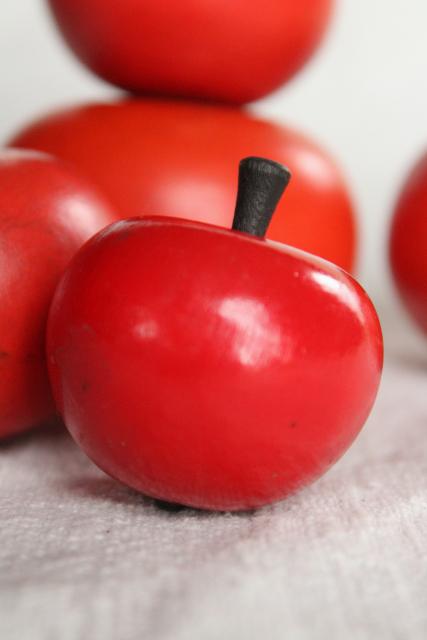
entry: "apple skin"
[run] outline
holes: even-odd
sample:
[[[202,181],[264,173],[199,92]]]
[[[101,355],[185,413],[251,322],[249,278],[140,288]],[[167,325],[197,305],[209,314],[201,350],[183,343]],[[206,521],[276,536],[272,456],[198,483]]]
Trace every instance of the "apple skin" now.
[[[396,285],[402,300],[413,319],[423,331],[427,334],[427,152],[425,152],[410,173],[402,190],[395,209],[391,227],[389,252],[392,271]]]
[[[100,77],[115,85],[138,94],[190,97],[240,104],[258,99],[279,87],[303,66],[318,46],[329,22],[334,2],[328,0],[266,0],[261,8],[259,4],[245,0],[218,0],[212,1],[184,0],[48,0],[48,4],[65,39],[79,59]]]
[[[100,468],[123,483],[157,499],[206,509],[227,510],[252,509],[283,498],[319,477],[346,451],[366,420],[376,395],[381,373],[383,352],[381,331],[377,315],[367,295],[352,277],[332,264],[298,250],[205,224],[162,217],[126,220],[111,225],[91,239],[74,258],[56,292],[50,312],[47,342],[50,376],[57,404],[66,424],[77,443]]]
[[[56,413],[49,386],[45,355],[45,329],[50,302],[58,281],[73,254],[92,235],[115,219],[108,203],[82,178],[54,158],[33,151],[3,150],[0,154],[0,296],[1,303],[0,320],[0,438],[18,433],[48,420]]]
[[[270,157],[289,166],[294,176],[285,200],[280,203],[268,233],[270,239],[292,245],[331,261],[350,272],[354,269],[356,246],[356,222],[349,193],[340,171],[325,151],[295,130],[254,118],[235,108],[146,99],[102,104],[92,104],[57,112],[35,121],[11,139],[11,146],[33,148],[52,153],[72,164],[103,191],[123,218],[139,215],[163,215],[187,218],[230,228],[234,209],[236,168],[240,158],[250,155]]]

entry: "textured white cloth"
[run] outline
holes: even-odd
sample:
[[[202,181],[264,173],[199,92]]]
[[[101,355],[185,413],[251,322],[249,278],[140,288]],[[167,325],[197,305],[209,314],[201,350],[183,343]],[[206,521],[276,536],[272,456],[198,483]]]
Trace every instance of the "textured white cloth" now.
[[[291,499],[249,515],[208,514],[189,510],[170,513],[119,485],[94,467],[63,432],[41,431],[0,446],[0,640],[304,640],[321,638],[327,640],[427,640],[427,343],[413,341],[413,336],[390,333],[385,373],[377,405],[365,429],[348,454],[320,481]]]

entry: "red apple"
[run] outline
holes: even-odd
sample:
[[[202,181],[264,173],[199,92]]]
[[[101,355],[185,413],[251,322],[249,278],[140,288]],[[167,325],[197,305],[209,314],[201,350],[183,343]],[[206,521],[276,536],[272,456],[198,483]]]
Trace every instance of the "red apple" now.
[[[41,119],[26,128],[12,140],[12,145],[35,148],[53,153],[73,164],[106,194],[122,217],[156,214],[188,218],[231,228],[235,187],[233,179],[235,168],[240,158],[252,154],[276,158],[289,165],[295,176],[288,193],[286,206],[280,204],[268,235],[272,239],[290,244],[325,258],[351,272],[354,265],[356,239],[355,222],[348,191],[338,168],[326,153],[315,144],[294,130],[254,118],[234,108],[152,100],[135,100],[121,103],[94,104],[58,112]]]
[[[54,406],[49,387],[45,358],[44,336],[48,310],[55,287],[71,257],[85,240],[115,219],[109,206],[93,187],[63,164],[47,155],[31,151],[8,150],[0,152],[0,298],[1,302],[0,321],[0,437],[11,435],[41,423],[54,415]]]
[[[319,44],[329,21],[333,4],[332,0],[268,0],[262,5],[244,0],[117,0],[49,0],[49,4],[64,37],[78,57],[99,76],[116,85],[136,93],[203,98],[239,104],[254,100],[271,92],[287,80],[307,61]]]
[[[390,243],[390,258],[393,275],[401,297],[413,318],[423,330],[427,333],[427,153],[425,153],[410,174],[399,197],[394,214],[391,230]]]
[[[200,223],[170,218],[136,218],[111,225],[86,244],[73,260],[55,294],[49,318],[48,349],[51,380],[58,406],[73,437],[98,466],[125,484],[161,500],[210,509],[233,510],[253,508],[280,499],[315,479],[343,454],[365,422],[377,392],[382,366],[382,336],[376,312],[361,286],[338,267],[296,249],[263,240],[269,218],[289,176],[285,169],[273,162],[251,157],[243,162],[233,231]]]

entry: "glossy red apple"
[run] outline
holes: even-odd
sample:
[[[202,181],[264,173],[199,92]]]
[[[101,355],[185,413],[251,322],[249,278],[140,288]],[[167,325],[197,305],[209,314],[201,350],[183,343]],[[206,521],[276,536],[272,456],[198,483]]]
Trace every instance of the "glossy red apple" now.
[[[44,339],[48,310],[56,284],[73,254],[90,236],[115,219],[109,206],[94,188],[68,168],[50,156],[32,151],[5,150],[0,153],[0,380],[0,437],[11,435],[39,424],[54,415],[54,406],[50,391],[46,366]]]
[[[356,436],[368,416],[378,388],[382,363],[382,337],[377,315],[365,292],[350,276],[332,264],[298,250],[263,240],[270,216],[289,176],[283,166],[256,157],[242,161],[234,230],[165,217],[132,219],[111,225],[86,244],[72,262],[56,292],[51,309],[48,330],[48,352],[51,379],[57,403],[71,434],[93,461],[113,477],[146,494],[166,501],[210,509],[235,510],[257,507],[282,498],[315,479],[340,457]]]
[[[254,100],[271,92],[291,77],[307,61],[319,44],[329,21],[333,4],[332,0],[268,0],[261,4],[244,0],[88,0],[49,0],[49,4],[64,37],[81,61],[102,78],[118,86],[136,93],[202,98],[239,104]]]
[[[397,203],[392,223],[390,241],[390,258],[393,275],[401,297],[410,313],[421,329],[427,333],[427,153],[425,153],[413,169],[407,180]]]
[[[10,144],[44,150],[63,158],[74,165],[103,190],[122,217],[153,214],[188,218],[231,228],[236,187],[233,178],[236,166],[241,157],[254,154],[274,158],[288,163],[295,177],[290,186],[285,205],[280,204],[268,234],[269,238],[295,246],[330,260],[348,271],[353,270],[356,244],[355,220],[347,188],[338,167],[322,149],[294,130],[253,118],[237,109],[157,100],[137,100],[120,103],[90,105],[58,112],[36,121],[15,137]]]

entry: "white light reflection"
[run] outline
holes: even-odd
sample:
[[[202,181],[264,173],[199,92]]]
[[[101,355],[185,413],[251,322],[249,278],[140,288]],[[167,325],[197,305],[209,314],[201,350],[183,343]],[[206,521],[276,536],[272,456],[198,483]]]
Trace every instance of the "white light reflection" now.
[[[140,338],[147,339],[151,339],[157,336],[158,330],[157,324],[152,321],[147,321],[136,326],[135,331]]]
[[[357,294],[346,282],[338,280],[333,276],[324,272],[313,271],[310,276],[320,288],[327,293],[329,293],[343,302],[355,313],[362,324],[364,323],[364,317],[363,312],[360,306],[360,300]]]
[[[146,318],[134,326],[134,332],[139,339],[145,340],[149,340],[157,337],[159,330],[157,322],[154,319]]]
[[[293,157],[292,170],[296,173],[294,174],[309,177],[310,181],[323,191],[329,189],[331,185],[336,183],[336,170],[331,164],[321,157],[317,150],[306,148],[302,146],[295,150]]]
[[[79,236],[88,238],[100,230],[100,219],[93,215],[93,201],[84,196],[73,194],[69,194],[61,199],[61,204],[60,215],[63,226],[71,229],[74,234],[78,234]]]
[[[291,358],[291,344],[284,345],[280,329],[270,317],[268,311],[263,304],[255,300],[235,297],[222,300],[218,308],[218,315],[233,328],[233,346],[234,354],[241,364],[251,367],[257,367],[266,365],[277,358],[281,360]]]

